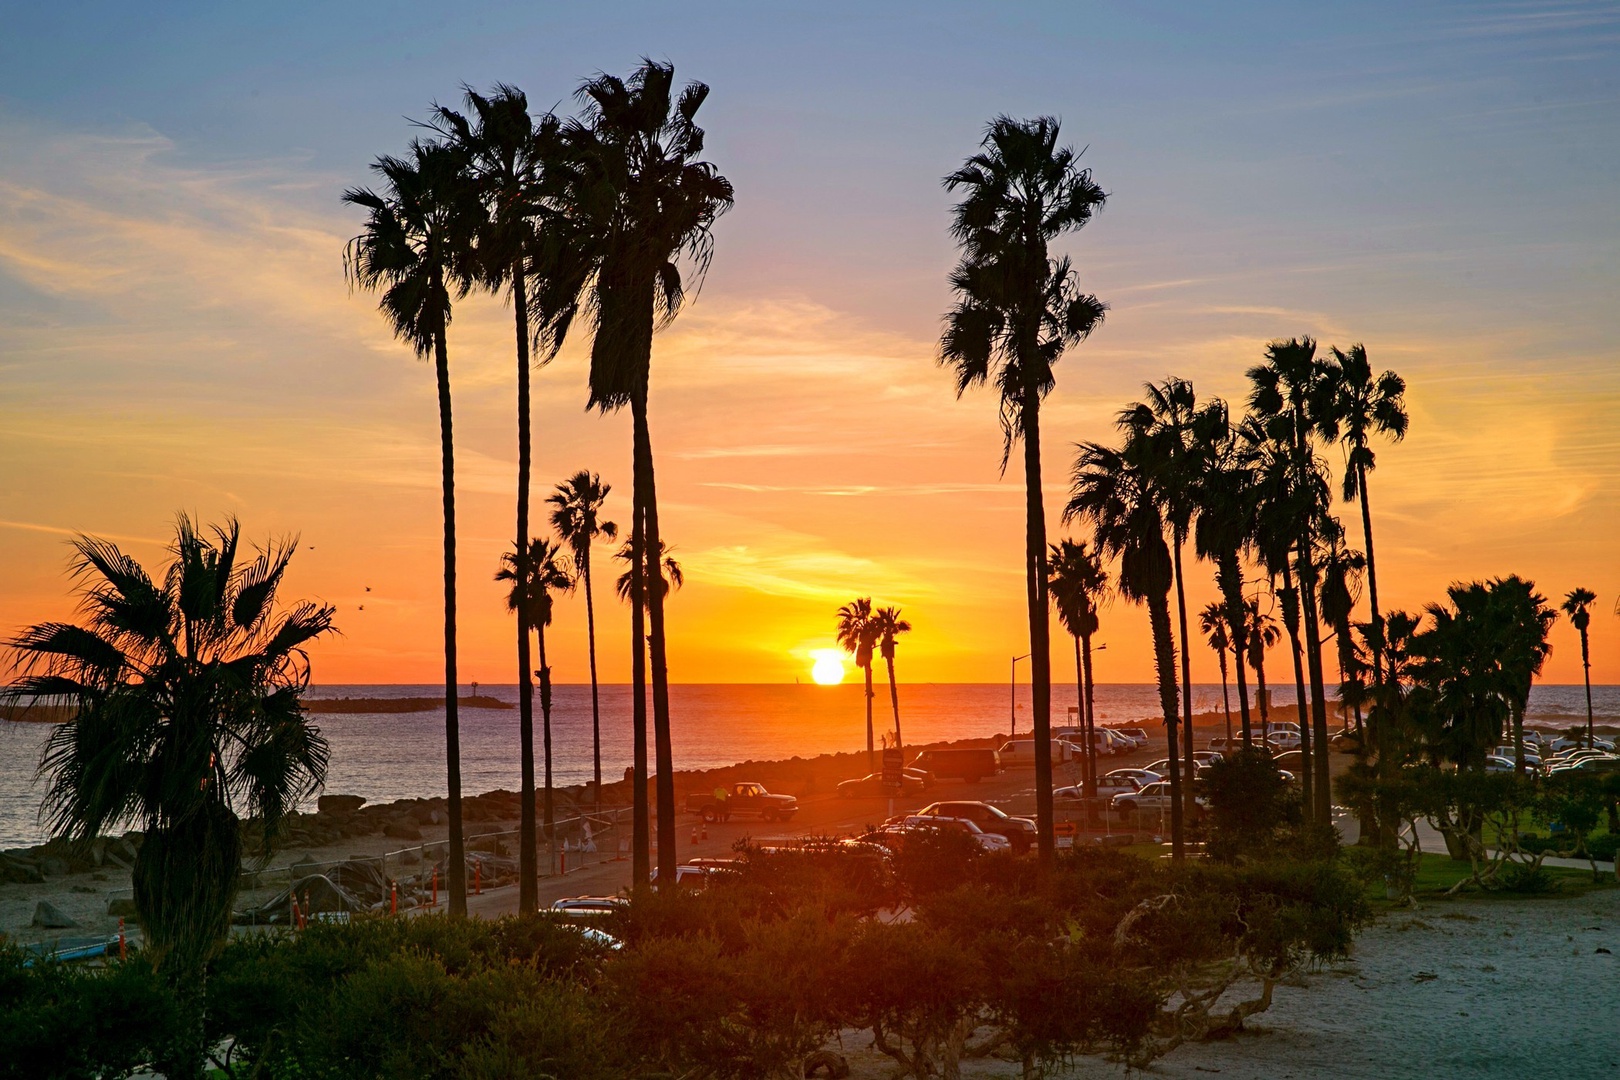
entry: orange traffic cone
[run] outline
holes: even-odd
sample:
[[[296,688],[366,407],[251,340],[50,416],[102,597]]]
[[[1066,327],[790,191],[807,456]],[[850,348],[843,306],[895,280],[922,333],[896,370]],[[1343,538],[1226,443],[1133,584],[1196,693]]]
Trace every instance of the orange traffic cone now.
[[[695,845],[699,842],[699,831],[698,826],[694,825],[691,837],[691,843]]]
[[[701,828],[701,837],[704,841],[708,839],[708,831],[705,823]]]

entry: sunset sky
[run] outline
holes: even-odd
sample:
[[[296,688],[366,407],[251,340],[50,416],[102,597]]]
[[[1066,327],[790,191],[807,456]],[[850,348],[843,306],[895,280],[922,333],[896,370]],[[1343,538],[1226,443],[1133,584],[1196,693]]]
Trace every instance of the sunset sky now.
[[[1620,679],[1620,7],[1610,4],[816,4],[362,5],[18,4],[0,37],[0,633],[72,612],[65,540],[80,531],[112,538],[155,563],[176,511],[237,516],[255,538],[298,531],[304,542],[285,592],[336,603],[343,635],[314,654],[317,682],[430,682],[441,675],[438,429],[431,369],[392,338],[371,297],[347,290],[340,255],[360,218],[338,200],[377,154],[401,151],[432,102],[456,103],[460,85],[518,84],[536,109],[568,109],[580,80],[654,56],[714,90],[702,113],[709,157],[736,184],[737,206],[718,225],[714,265],[699,298],[655,344],[652,419],[664,529],[688,575],[670,607],[671,678],[681,682],[808,681],[815,650],[831,647],[834,609],[858,594],[901,605],[917,629],[901,647],[901,681],[994,681],[1025,650],[1021,474],[1001,475],[996,402],[982,390],[957,401],[935,357],[953,254],[942,177],[973,152],[991,116],[1055,114],[1111,198],[1096,222],[1065,242],[1086,287],[1112,305],[1105,326],[1062,361],[1045,416],[1047,503],[1054,539],[1075,441],[1112,439],[1111,416],[1148,381],[1176,374],[1234,400],[1268,339],[1304,334],[1368,353],[1408,379],[1411,436],[1379,452],[1371,489],[1385,604],[1419,608],[1455,580],[1519,572],[1556,600],[1577,584],[1595,589],[1593,681]],[[511,620],[491,575],[511,536],[515,453],[511,320],[496,300],[459,307],[449,340],[459,453],[463,680],[514,682]],[[615,484],[609,516],[628,514],[629,417],[586,415],[582,342],[536,376],[536,497],[581,466]],[[1119,601],[1104,613],[1099,681],[1151,678],[1146,612]],[[550,640],[557,679],[584,681],[583,603],[566,601]],[[629,620],[605,587],[597,595],[605,680],[627,678]],[[1561,621],[1546,679],[1580,681],[1578,641]],[[1209,567],[1193,567],[1189,602],[1212,597]],[[1217,679],[1212,655],[1193,653],[1195,681]],[[1061,639],[1055,676],[1073,678]]]

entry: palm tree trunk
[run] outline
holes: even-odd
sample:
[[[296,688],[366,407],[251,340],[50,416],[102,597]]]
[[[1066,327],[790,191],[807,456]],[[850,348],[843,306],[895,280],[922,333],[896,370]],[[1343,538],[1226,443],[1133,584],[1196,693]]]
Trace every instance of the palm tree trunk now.
[[[894,660],[892,656],[885,656],[891,701],[894,720],[895,744],[897,748],[902,748],[901,728]]]
[[[644,550],[647,599],[655,763],[658,865],[661,888],[674,889],[676,880],[677,853],[673,765],[667,673],[664,602],[667,589],[663,583],[661,560],[662,550],[657,507],[654,465],[647,414],[647,388],[644,383],[633,397],[632,406],[636,448],[636,486],[644,488],[645,541]]]
[[[1365,465],[1359,462],[1356,467],[1366,556],[1369,605],[1375,640],[1377,646],[1373,651],[1373,666],[1375,686],[1382,686],[1384,674],[1384,652],[1387,646],[1384,640],[1384,625],[1378,598],[1372,527]]]
[[[1083,747],[1089,747],[1090,735],[1087,724],[1086,695],[1086,679],[1082,654],[1080,634],[1073,634],[1077,684],[1077,718],[1080,729]],[[1090,753],[1083,750],[1081,765],[1083,792],[1088,799],[1095,794],[1089,763]]]
[[[1587,743],[1588,748],[1595,747],[1595,731],[1590,679],[1589,634],[1588,629],[1583,626],[1580,630],[1586,703],[1588,716]]]
[[[543,623],[536,627],[540,667],[538,671],[540,686],[544,764],[544,802],[543,831],[548,843],[548,873],[555,873],[554,791],[553,786],[553,747],[551,723],[552,686],[545,639],[545,628]]]
[[[516,549],[514,567],[516,582],[517,661],[519,674],[520,768],[519,914],[532,914],[538,907],[533,720],[533,689],[529,633],[528,590],[531,573],[529,547],[530,476],[532,467],[531,410],[528,318],[524,271],[521,258],[514,260],[511,270],[516,333],[518,454],[516,508]]]
[[[1242,596],[1242,573],[1236,550],[1222,553],[1216,581],[1225,599],[1228,627],[1233,643],[1243,745],[1246,750],[1252,747],[1252,730],[1244,666],[1247,647],[1247,628]]]
[[[1042,868],[1050,867],[1055,857],[1055,829],[1051,764],[1049,611],[1046,589],[1046,533],[1041,480],[1039,401],[1033,390],[1027,390],[1020,409],[1025,452],[1026,506],[1026,567],[1030,645],[1032,710],[1039,859]]]
[[[588,649],[591,690],[593,745],[594,786],[593,790],[595,807],[600,811],[602,777],[599,693],[598,686],[590,548],[591,538],[586,537],[586,547],[581,551],[580,564],[584,587],[587,610]]]
[[[1321,823],[1331,822],[1331,793],[1329,773],[1328,728],[1319,616],[1317,605],[1317,572],[1310,553],[1310,542],[1308,537],[1298,546],[1305,637],[1307,649],[1306,658],[1311,694],[1311,720],[1315,749],[1311,762],[1315,778],[1315,808],[1317,820]],[[1306,725],[1301,722],[1302,733]]]
[[[1312,766],[1312,742],[1300,642],[1300,626],[1299,595],[1293,584],[1293,573],[1285,559],[1283,570],[1284,587],[1280,594],[1283,606],[1284,623],[1290,642],[1296,687],[1298,724],[1300,732],[1302,762],[1301,775],[1303,809],[1307,821],[1314,818],[1316,805],[1314,798],[1315,775]]]
[[[1178,711],[1175,649],[1168,608],[1168,591],[1150,597],[1148,602],[1155,655],[1155,664],[1163,718],[1167,732],[1171,793],[1171,834],[1173,859],[1180,860],[1184,857],[1184,819],[1181,795],[1182,785],[1177,743],[1179,722]]]
[[[1174,572],[1180,636],[1180,661],[1182,694],[1181,703],[1185,729],[1185,743],[1183,750],[1185,757],[1188,797],[1191,798],[1192,779],[1196,776],[1195,743],[1193,728],[1190,673],[1190,641],[1185,599],[1182,553],[1184,538],[1178,529],[1174,535]]]
[[[1264,660],[1264,649],[1251,654],[1250,658],[1256,674],[1258,709],[1260,716],[1262,735],[1269,734],[1269,696],[1266,683]]]
[[[448,847],[446,874],[449,914],[465,917],[467,911],[465,860],[462,818],[459,738],[457,645],[456,527],[452,412],[445,327],[441,323],[435,336],[435,367],[441,435],[444,579],[444,624]]]
[[[869,654],[866,662],[863,666],[864,682],[867,750],[868,754],[868,771],[876,771],[874,741],[873,702],[874,695],[871,658]]]
[[[1222,683],[1223,705],[1226,733],[1226,745],[1229,751],[1233,735],[1232,718],[1228,689],[1228,664],[1226,650],[1222,649],[1218,654]]]
[[[1084,700],[1084,720],[1088,783],[1088,796],[1094,797],[1097,779],[1097,770],[1094,713],[1094,682],[1092,660],[1091,638],[1088,633],[1082,640],[1082,655],[1084,666],[1085,695]]]
[[[650,856],[651,848],[647,792],[648,780],[648,755],[646,689],[647,637],[645,623],[645,582],[643,553],[646,545],[640,500],[641,486],[633,483],[631,545],[633,572],[631,576],[630,597],[632,612],[632,710],[633,745],[632,788],[632,887],[639,890],[646,887],[650,878]]]

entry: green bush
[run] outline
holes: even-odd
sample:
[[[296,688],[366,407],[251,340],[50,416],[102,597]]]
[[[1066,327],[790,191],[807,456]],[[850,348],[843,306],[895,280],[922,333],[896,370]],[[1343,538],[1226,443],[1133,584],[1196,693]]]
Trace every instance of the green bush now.
[[[99,968],[51,962],[29,963],[26,953],[0,948],[0,1078],[23,1080],[87,1080],[125,1076],[161,1054],[180,1034],[179,1014],[167,986],[140,957]]]

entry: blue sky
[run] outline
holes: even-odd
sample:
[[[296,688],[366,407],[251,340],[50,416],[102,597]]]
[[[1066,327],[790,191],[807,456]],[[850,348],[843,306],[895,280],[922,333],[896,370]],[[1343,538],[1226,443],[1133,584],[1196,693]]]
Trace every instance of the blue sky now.
[[[1414,436],[1380,458],[1394,602],[1416,607],[1456,577],[1524,570],[1562,592],[1565,571],[1620,592],[1612,547],[1620,482],[1620,303],[1620,6],[1609,4],[656,4],[128,5],[16,5],[0,43],[0,457],[20,465],[0,485],[1,558],[29,570],[0,591],[0,624],[30,621],[62,595],[59,530],[73,528],[153,538],[176,507],[240,512],[249,526],[353,536],[385,521],[401,566],[399,622],[372,639],[355,624],[334,667],[364,678],[431,607],[431,591],[413,583],[433,565],[433,442],[427,376],[388,341],[366,298],[346,294],[336,253],[355,223],[336,196],[411,135],[404,118],[457,98],[459,83],[515,82],[538,108],[560,105],[595,70],[626,72],[645,53],[709,83],[709,153],[738,188],[702,298],[665,339],[662,426],[673,518],[693,565],[692,620],[705,628],[769,604],[793,625],[767,651],[798,658],[820,645],[817,606],[854,588],[925,606],[940,626],[1017,636],[1017,482],[998,478],[993,405],[985,398],[954,404],[931,360],[953,257],[940,178],[969,154],[991,115],[1055,113],[1111,197],[1104,214],[1069,245],[1086,284],[1114,307],[1103,330],[1066,361],[1051,405],[1053,505],[1067,467],[1062,442],[1107,437],[1106,418],[1146,380],[1177,373],[1233,398],[1266,339],[1302,333],[1367,348],[1413,383]],[[458,366],[469,470],[471,549],[486,562],[498,551],[510,436],[501,313],[472,306]],[[618,429],[579,416],[568,355],[541,379],[542,470],[588,458],[622,474]],[[737,643],[691,654],[689,668],[788,671]],[[308,566],[309,588],[341,599],[368,543],[356,540],[346,561]],[[979,663],[967,646],[939,647],[940,678]],[[1005,560],[1010,576],[956,589],[940,584]],[[486,625],[494,676],[505,624],[493,610]],[[919,546],[908,539],[944,520],[955,534]],[[377,502],[375,476],[397,476],[396,497]]]

